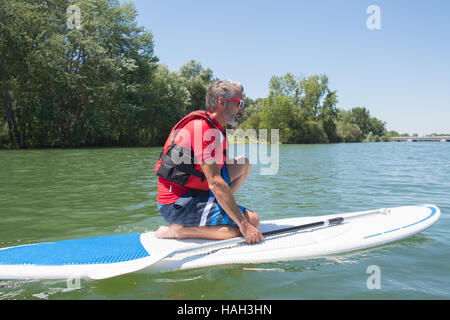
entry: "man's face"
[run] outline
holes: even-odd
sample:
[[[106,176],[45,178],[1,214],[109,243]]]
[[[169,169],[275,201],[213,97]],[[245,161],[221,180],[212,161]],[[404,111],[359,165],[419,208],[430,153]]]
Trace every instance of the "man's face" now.
[[[234,127],[237,127],[241,118],[244,114],[245,112],[245,108],[241,109],[239,109],[239,102],[237,101],[226,101],[225,109],[225,113],[226,115],[228,120],[228,124],[229,124]],[[235,89],[236,95],[232,98],[236,99],[243,100],[243,96],[241,91],[237,88]]]

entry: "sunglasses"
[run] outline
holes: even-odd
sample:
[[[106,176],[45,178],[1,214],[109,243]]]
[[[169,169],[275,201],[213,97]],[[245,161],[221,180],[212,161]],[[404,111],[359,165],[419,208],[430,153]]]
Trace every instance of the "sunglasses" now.
[[[239,109],[243,109],[245,107],[244,102],[244,100],[236,99],[226,99],[226,101],[240,102],[239,103]]]

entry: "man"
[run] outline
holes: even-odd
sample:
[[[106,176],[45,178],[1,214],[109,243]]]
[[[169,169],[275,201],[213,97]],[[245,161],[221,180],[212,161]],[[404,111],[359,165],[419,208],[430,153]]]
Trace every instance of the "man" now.
[[[234,193],[239,189],[250,173],[250,164],[247,158],[239,157],[227,162],[226,153],[228,146],[224,128],[228,125],[237,126],[240,118],[244,112],[243,87],[239,82],[225,81],[217,81],[210,86],[206,96],[206,111],[195,111],[183,118],[173,129],[166,142],[160,157],[155,167],[155,172],[159,175],[158,188],[158,207],[164,218],[169,222],[169,226],[160,226],[155,235],[160,238],[203,238],[220,240],[244,235],[247,243],[252,244],[262,241],[263,237],[259,230],[259,218],[256,213],[236,204]]]

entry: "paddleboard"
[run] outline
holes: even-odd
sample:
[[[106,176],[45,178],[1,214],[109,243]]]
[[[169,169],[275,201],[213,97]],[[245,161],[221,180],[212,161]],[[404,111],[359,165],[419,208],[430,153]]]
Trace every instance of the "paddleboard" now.
[[[340,214],[279,219],[262,221],[260,229],[264,232],[340,217],[345,218],[343,223],[318,227],[270,237],[259,243],[251,245],[240,243],[218,248],[212,248],[171,254],[175,250],[199,247],[216,241],[200,239],[157,239],[153,232],[119,235],[33,244],[0,249],[0,279],[50,279],[89,278],[89,274],[100,274],[112,268],[135,269],[141,272],[157,272],[163,270],[180,270],[228,264],[248,264],[317,258],[381,245],[406,238],[425,230],[439,219],[441,212],[436,205],[422,205],[398,207],[381,210],[373,214],[344,213]],[[151,264],[147,261],[158,261]]]

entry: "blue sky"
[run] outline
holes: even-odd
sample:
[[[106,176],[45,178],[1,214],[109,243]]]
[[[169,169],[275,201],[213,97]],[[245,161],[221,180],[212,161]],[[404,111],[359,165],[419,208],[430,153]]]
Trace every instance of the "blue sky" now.
[[[267,96],[269,79],[274,75],[281,76],[288,72],[300,77],[316,74],[327,74],[330,89],[337,90],[339,102],[337,107],[347,109],[358,106],[363,106],[369,109],[372,115],[387,122],[387,129],[411,134],[450,133],[450,0],[419,1],[415,0],[318,0],[302,1],[230,0],[226,1],[200,0],[132,0],[138,12],[137,23],[151,31],[154,37],[155,55],[174,72],[191,58],[212,69],[217,78],[238,80],[243,83],[246,95],[252,98]],[[370,5],[378,5],[380,12],[380,30],[369,30],[365,24],[370,15],[366,11]]]

